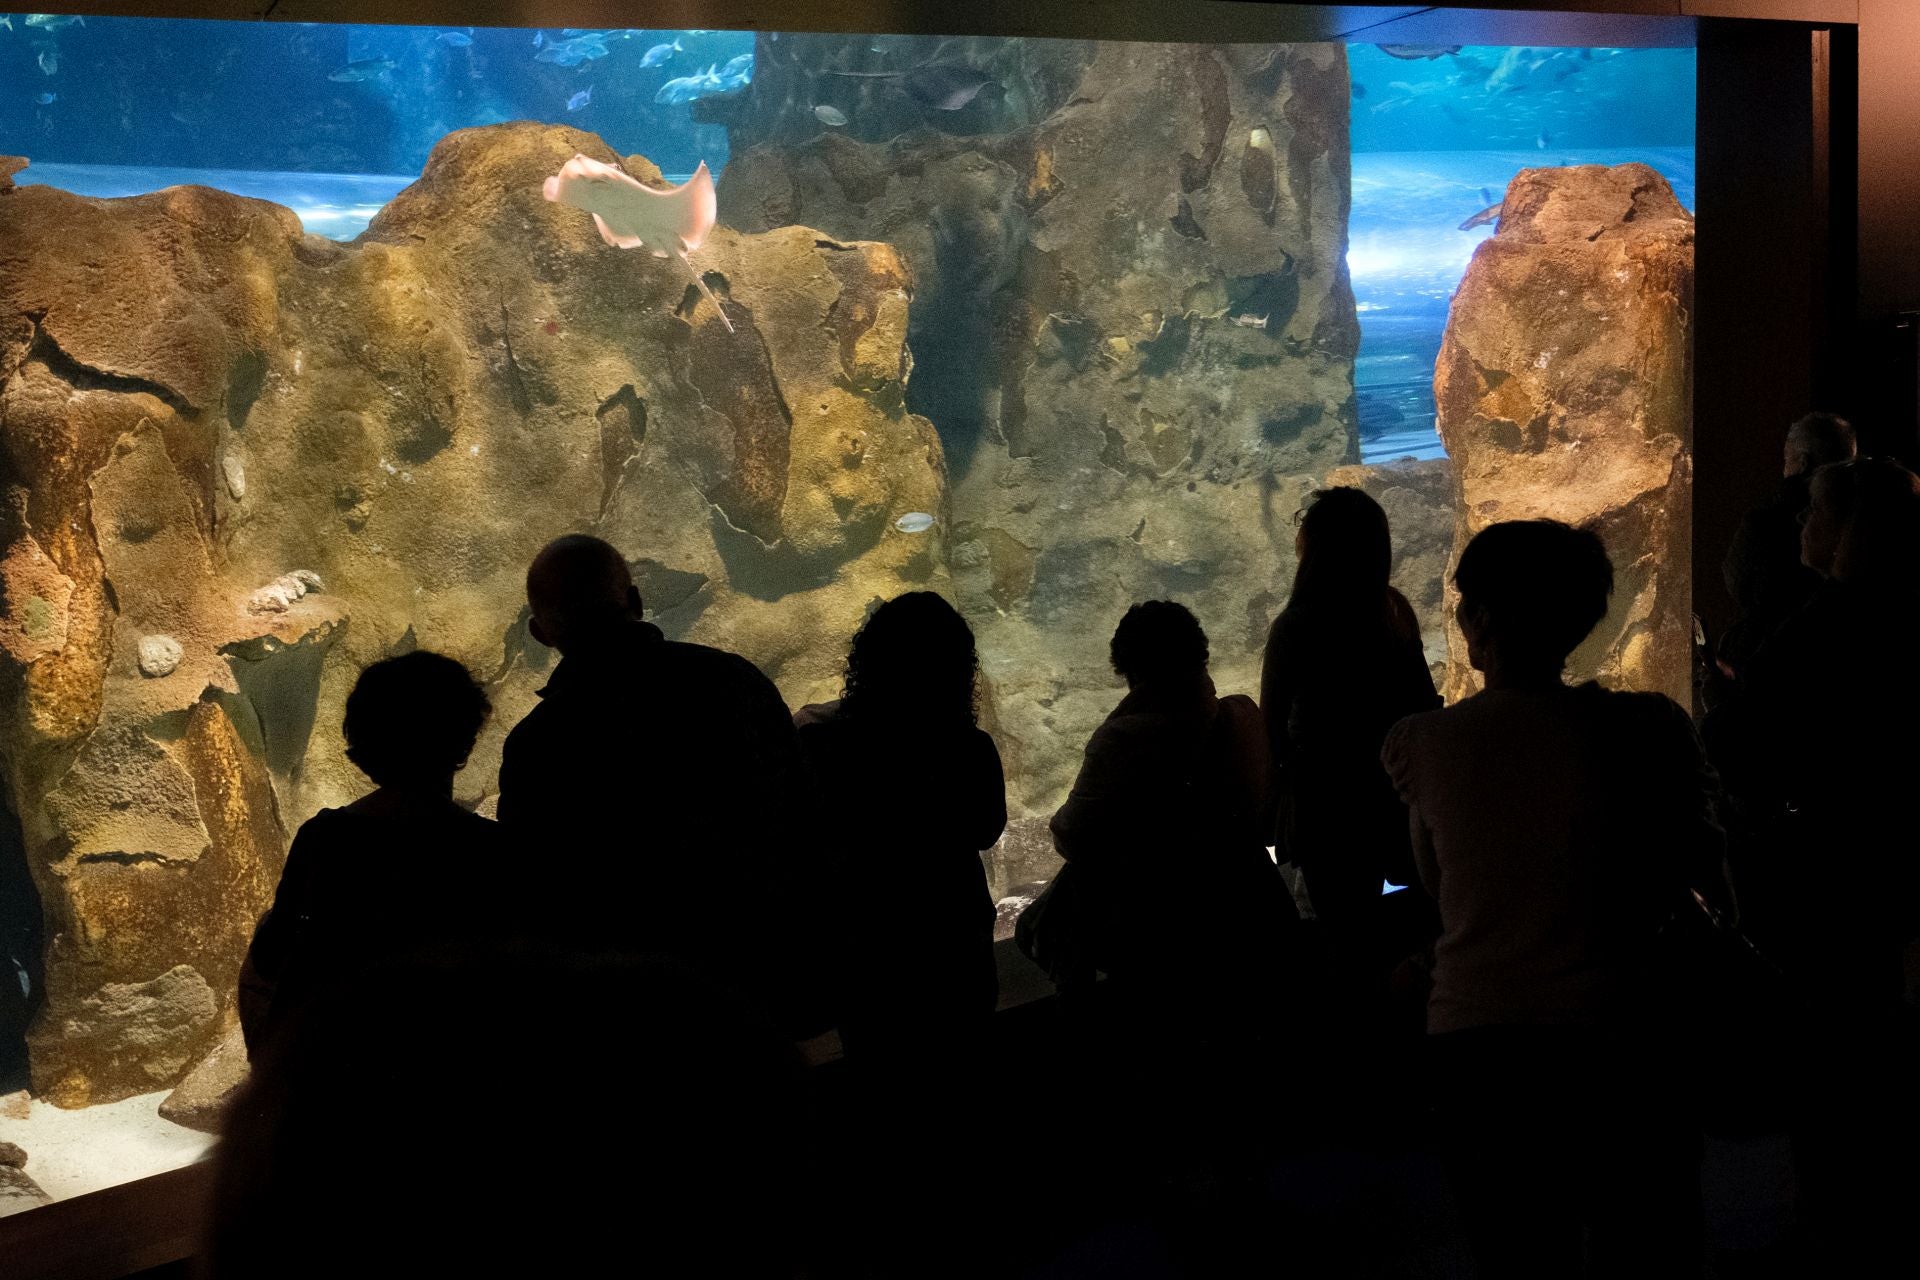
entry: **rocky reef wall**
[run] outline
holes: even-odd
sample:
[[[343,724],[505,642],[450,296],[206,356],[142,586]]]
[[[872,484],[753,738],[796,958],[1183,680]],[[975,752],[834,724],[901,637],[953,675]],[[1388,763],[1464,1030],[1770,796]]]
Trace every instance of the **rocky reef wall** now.
[[[1435,376],[1440,432],[1458,475],[1456,552],[1478,529],[1500,520],[1547,517],[1598,528],[1616,564],[1616,591],[1607,617],[1570,660],[1569,677],[1665,693],[1685,706],[1691,703],[1691,339],[1694,221],[1656,171],[1642,164],[1524,170],[1509,184],[1497,235],[1480,246],[1455,297]],[[1444,691],[1451,700],[1478,689],[1453,614],[1451,585],[1446,603],[1451,652]]]
[[[495,716],[460,783],[462,800],[485,806],[504,733],[530,706],[551,655],[525,634],[521,577],[534,550],[561,532],[595,531],[629,552],[652,611],[668,632],[746,652],[789,691],[829,687],[869,600],[946,582],[947,497],[940,438],[904,405],[909,271],[894,250],[793,226],[749,236],[718,227],[696,260],[734,325],[730,334],[679,263],[606,247],[580,211],[544,202],[540,183],[574,153],[619,162],[596,137],[525,123],[450,134],[411,187],[350,247],[306,235],[287,209],[196,187],[107,202],[0,181],[0,764],[47,917],[46,1005],[28,1035],[36,1093],[65,1106],[105,1101],[171,1084],[229,1025],[236,969],[299,821],[364,790],[338,739],[344,696],[366,663],[418,646],[453,654],[487,681]],[[942,517],[927,534],[900,534],[892,522],[911,510]],[[659,175],[637,156],[625,166],[643,181]]]
[[[1087,738],[1118,697],[1106,658],[1107,635],[1130,602],[1172,596],[1195,608],[1213,641],[1214,669],[1222,688],[1256,688],[1260,645],[1293,573],[1293,517],[1305,493],[1358,456],[1352,370],[1359,334],[1345,262],[1349,178],[1346,53],[1341,45],[1227,46],[997,42],[993,92],[952,113],[924,108],[891,79],[846,76],[847,40],[785,36],[757,44],[755,82],[741,100],[710,108],[732,126],[732,160],[720,184],[721,220],[750,231],[802,222],[841,237],[883,239],[898,249],[915,279],[908,405],[937,424],[949,459],[953,592],[979,638],[993,727],[1008,763],[1016,819],[994,872],[1000,887],[1045,875],[1054,863],[1040,825],[1071,781]],[[937,65],[958,59],[949,45],[933,41],[919,54]],[[824,128],[815,106],[846,116],[845,128]]]

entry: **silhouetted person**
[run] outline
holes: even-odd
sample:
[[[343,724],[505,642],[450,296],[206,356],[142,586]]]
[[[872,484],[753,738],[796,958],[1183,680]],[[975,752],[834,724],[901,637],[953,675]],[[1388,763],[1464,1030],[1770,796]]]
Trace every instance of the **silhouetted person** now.
[[[332,992],[289,1014],[230,1109],[213,1164],[213,1195],[200,1264],[210,1280],[369,1276],[523,1277],[605,1275],[790,1277],[809,1273],[827,1203],[813,1191],[822,1136],[812,1125],[807,1078],[791,1044],[728,994],[669,961],[486,944],[394,959],[367,970],[364,990]]]
[[[1050,821],[1055,851],[1081,871],[1100,905],[1099,966],[1115,983],[1177,1003],[1270,976],[1259,971],[1294,920],[1294,908],[1265,849],[1262,827],[1269,764],[1259,708],[1245,695],[1218,697],[1208,671],[1209,644],[1198,622],[1186,608],[1168,600],[1131,606],[1111,638],[1111,663],[1129,691],[1093,735],[1068,799]]]
[[[1388,728],[1408,715],[1440,706],[1423,649],[1418,619],[1403,595],[1389,584],[1392,554],[1387,514],[1360,489],[1337,487],[1316,492],[1303,513],[1296,541],[1298,564],[1289,601],[1268,632],[1262,671],[1261,705],[1280,782],[1277,855],[1299,867],[1321,927],[1329,933],[1350,996],[1376,983],[1389,965],[1380,936],[1383,880],[1412,884],[1407,815],[1379,761]],[[1423,937],[1402,939],[1402,954],[1425,944]]]
[[[923,1058],[953,1051],[953,1041],[978,1038],[998,992],[992,943],[995,912],[980,854],[997,841],[1006,824],[1005,784],[996,745],[975,723],[976,656],[972,631],[950,604],[932,592],[913,592],[884,603],[872,614],[851,643],[843,698],[802,708],[795,720],[815,791],[825,808],[846,946],[840,968],[840,1033],[849,1055]]]
[[[992,940],[995,915],[980,854],[998,839],[1006,823],[1005,785],[997,749],[975,720],[977,658],[971,630],[951,605],[933,592],[913,592],[879,605],[851,642],[842,699],[804,707],[795,717],[823,826],[822,843],[832,860],[839,1032],[853,1076],[852,1182],[870,1227],[861,1243],[879,1274],[980,1274],[983,1260],[971,1250],[985,1238],[976,1196],[991,1123],[987,1038],[998,991]]]
[[[1486,689],[1452,707],[1411,717],[1390,731],[1382,757],[1412,815],[1418,872],[1441,910],[1428,1023],[1450,1177],[1483,1277],[1581,1276],[1583,1227],[1595,1273],[1612,1276],[1698,1275],[1701,1263],[1698,1215],[1699,1137],[1682,1104],[1689,1067],[1662,1035],[1657,934],[1693,888],[1717,889],[1723,840],[1712,811],[1716,785],[1686,713],[1663,696],[1564,684],[1563,664],[1606,613],[1614,572],[1597,535],[1546,520],[1491,525],[1470,542],[1456,567],[1459,624]]]
[[[1744,689],[1709,718],[1708,736],[1752,834],[1735,867],[1751,932],[1788,969],[1807,1011],[1799,1032],[1794,1137],[1802,1216],[1821,1267],[1861,1275],[1886,1248],[1915,1191],[1908,1146],[1916,1130],[1909,1076],[1914,1062],[1911,1015],[1904,1010],[1903,950],[1920,930],[1920,871],[1914,835],[1914,785],[1920,774],[1920,689],[1914,667],[1920,648],[1920,480],[1893,461],[1863,460],[1823,467],[1814,476],[1801,542],[1804,562],[1823,582],[1807,605],[1779,628],[1752,661]]]
[[[404,954],[497,936],[508,927],[502,905],[509,869],[499,827],[452,800],[453,776],[464,766],[490,710],[485,694],[461,664],[437,653],[418,651],[367,666],[347,699],[343,728],[348,757],[377,787],[372,793],[340,809],[323,809],[301,826],[292,843],[272,906],[257,926],[241,975],[239,1010],[249,1054],[257,1056],[292,1010],[334,994],[349,1000],[367,994],[370,972]],[[422,1001],[436,998],[432,992],[415,992]]]
[[[1709,742],[1751,829],[1771,848],[1749,851],[1741,888],[1750,927],[1809,979],[1836,994],[1883,1002],[1897,993],[1899,934],[1913,923],[1915,878],[1904,828],[1913,806],[1909,794],[1920,758],[1914,732],[1920,701],[1909,673],[1920,638],[1920,506],[1914,495],[1915,478],[1896,462],[1863,460],[1822,468],[1813,478],[1801,536],[1803,562],[1821,584],[1806,605],[1783,624],[1751,662],[1745,689],[1708,719]]]
[[[1076,1081],[1076,1090],[1109,1089],[1107,1134],[1120,1159],[1142,1161],[1139,1176],[1180,1180],[1204,1169],[1203,1182],[1230,1196],[1247,1193],[1266,1125],[1275,1033],[1288,1014],[1283,983],[1298,922],[1292,899],[1265,847],[1269,762],[1259,708],[1246,696],[1218,697],[1208,671],[1209,642],[1196,618],[1179,603],[1154,601],[1131,606],[1112,635],[1110,661],[1129,691],[1091,737],[1069,797],[1050,822],[1055,850],[1071,865],[1080,928],[1091,932],[1093,958],[1108,980],[1080,998],[1105,1013],[1085,1028],[1096,1047]],[[1193,1242],[1218,1247],[1225,1237],[1209,1227],[1188,1233]]]
[[[1719,645],[1720,660],[1736,676],[1743,675],[1746,665],[1771,634],[1811,598],[1821,578],[1800,561],[1800,526],[1811,500],[1811,476],[1822,466],[1853,460],[1857,447],[1855,430],[1847,420],[1832,413],[1809,413],[1792,424],[1785,439],[1782,481],[1772,499],[1743,518],[1725,558],[1722,571],[1725,588],[1738,607],[1738,617]]]
[[[772,683],[744,658],[714,648],[670,640],[642,617],[642,601],[621,553],[601,539],[569,534],[543,548],[528,571],[529,632],[562,654],[535,707],[510,733],[503,748],[498,815],[516,845],[536,859],[546,886],[545,901],[529,909],[545,914],[548,937],[579,950],[674,956],[762,1002],[775,1020],[798,1036],[824,1029],[814,987],[824,922],[816,906],[797,739],[787,708]]]

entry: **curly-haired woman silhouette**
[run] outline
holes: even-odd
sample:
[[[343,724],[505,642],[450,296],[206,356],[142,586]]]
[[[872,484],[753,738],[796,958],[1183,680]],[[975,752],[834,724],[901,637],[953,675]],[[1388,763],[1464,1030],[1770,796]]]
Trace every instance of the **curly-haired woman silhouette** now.
[[[991,946],[994,911],[979,853],[997,840],[1006,822],[1004,778],[994,741],[975,725],[976,654],[970,628],[949,603],[931,592],[913,592],[882,604],[851,642],[842,699],[803,707],[795,719],[816,790],[835,817],[827,840],[839,871],[841,902],[852,912],[841,970],[840,1035],[851,1059],[948,1053],[953,1038],[971,1036],[994,1007],[997,992]]]

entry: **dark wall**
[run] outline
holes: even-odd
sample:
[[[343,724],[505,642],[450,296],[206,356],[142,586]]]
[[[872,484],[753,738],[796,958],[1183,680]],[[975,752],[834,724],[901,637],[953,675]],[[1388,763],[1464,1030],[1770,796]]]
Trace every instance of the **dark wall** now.
[[[1709,24],[1701,31],[1698,62],[1696,315],[1695,320],[1695,607],[1717,636],[1732,619],[1732,603],[1721,584],[1720,565],[1742,514],[1768,496],[1779,481],[1784,431],[1793,418],[1815,407],[1822,383],[1817,356],[1833,304],[1827,246],[1831,217],[1824,152],[1825,115],[1817,110],[1817,41],[1811,29],[1791,24],[1744,22]]]
[[[1858,171],[1859,211],[1859,412],[1870,448],[1903,456],[1911,465],[1920,461],[1915,435],[1920,426],[1920,290],[1920,4],[1914,0],[1859,0]]]

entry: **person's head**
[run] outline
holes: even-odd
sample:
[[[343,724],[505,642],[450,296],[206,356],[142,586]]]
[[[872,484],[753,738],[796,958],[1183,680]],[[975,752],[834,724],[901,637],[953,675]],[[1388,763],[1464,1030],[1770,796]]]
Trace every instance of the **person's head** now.
[[[1298,562],[1292,589],[1292,601],[1326,597],[1375,598],[1386,589],[1391,574],[1392,552],[1388,518],[1379,503],[1359,488],[1340,486],[1315,491],[1310,495],[1300,517],[1295,543]]]
[[[417,651],[374,663],[363,670],[346,702],[343,728],[348,758],[379,787],[443,787],[466,762],[490,711],[489,699],[464,666],[450,658],[427,651]]]
[[[1613,568],[1601,539],[1593,531],[1550,520],[1527,520],[1493,524],[1475,536],[1462,553],[1453,578],[1459,593],[1458,620],[1468,643],[1471,665],[1488,674],[1523,678],[1557,678],[1568,658],[1606,614],[1613,587]]]
[[[843,693],[845,711],[854,715],[921,718],[974,724],[978,661],[973,634],[964,620],[948,601],[933,592],[919,591],[901,595],[878,606],[853,638],[848,655]]]
[[[527,574],[527,595],[530,614],[529,629],[535,640],[564,653],[642,616],[642,602],[626,562],[617,549],[604,540],[588,535],[565,535],[547,544],[536,556]]]
[[[1110,659],[1113,669],[1133,690],[1149,686],[1167,686],[1194,683],[1206,677],[1209,655],[1209,642],[1197,619],[1187,608],[1173,601],[1157,600],[1132,605],[1117,626],[1110,643]]]
[[[1896,462],[1883,459],[1865,459],[1825,466],[1813,474],[1810,503],[1801,532],[1801,562],[1825,577],[1854,582],[1911,581],[1920,576],[1920,478]]]
[[[1850,461],[1857,455],[1856,431],[1848,420],[1836,414],[1816,411],[1800,418],[1789,427],[1784,448],[1783,475],[1788,478],[1810,474],[1823,466]]]

